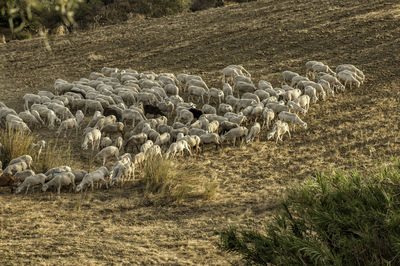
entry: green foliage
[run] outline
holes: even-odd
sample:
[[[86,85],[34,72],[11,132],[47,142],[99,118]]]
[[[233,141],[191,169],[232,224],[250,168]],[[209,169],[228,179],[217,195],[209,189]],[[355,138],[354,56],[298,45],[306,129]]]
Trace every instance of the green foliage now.
[[[368,175],[361,175],[355,171],[348,173],[338,173],[330,175],[318,174],[316,179],[306,181],[301,185],[290,190],[281,208],[274,221],[267,225],[266,230],[263,234],[252,230],[244,230],[232,227],[226,229],[219,233],[221,242],[221,248],[227,251],[240,254],[246,263],[253,264],[296,265],[302,264],[327,265],[380,265],[385,264],[400,265],[400,176],[399,165],[392,167],[386,167],[375,173]]]

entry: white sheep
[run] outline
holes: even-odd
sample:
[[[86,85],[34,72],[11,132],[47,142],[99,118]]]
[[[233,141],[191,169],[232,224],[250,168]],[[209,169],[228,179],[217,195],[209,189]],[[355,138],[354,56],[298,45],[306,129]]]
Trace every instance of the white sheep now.
[[[87,150],[88,149],[88,145],[90,144],[92,148],[92,151],[97,150],[99,149],[101,140],[101,134],[100,130],[93,128],[95,129],[92,129],[85,134],[84,140],[81,146],[81,147],[83,150]]]
[[[146,154],[144,152],[140,152],[136,154],[134,158],[134,162],[135,166],[141,166],[146,159]]]
[[[261,125],[257,122],[255,122],[255,123],[251,128],[247,136],[246,137],[246,143],[250,143],[249,142],[254,140],[254,138],[258,138],[259,141],[259,135],[261,131]]]
[[[239,126],[241,127],[234,128],[230,130],[225,134],[222,136],[221,137],[221,143],[225,141],[226,140],[233,140],[233,146],[235,146],[237,138],[238,139],[242,139],[248,135],[248,129],[245,127]]]
[[[189,154],[192,155],[191,151],[190,151],[188,143],[184,140],[182,139],[178,141],[171,144],[168,150],[165,154],[165,158],[167,159],[171,157],[171,158],[175,157],[175,156],[177,153],[183,155],[183,154],[185,150],[188,151]]]
[[[76,120],[76,118],[69,118],[69,119],[62,121],[57,131],[56,130],[56,135],[58,136],[62,133],[60,132],[64,132],[64,137],[68,136],[67,135],[67,131],[73,129],[75,129],[76,133],[77,136],[78,134],[78,124]]]
[[[85,187],[89,185],[91,185],[92,191],[94,190],[94,183],[100,183],[101,180],[106,186],[107,189],[108,187],[107,180],[105,179],[108,179],[110,174],[107,168],[103,166],[104,167],[101,167],[95,171],[87,174],[84,177],[80,184],[77,186],[76,187],[76,192],[78,192],[82,190]]]
[[[192,85],[188,87],[188,101],[190,101],[190,98],[194,96],[196,96],[200,98],[203,104],[204,102],[204,96],[209,97],[209,93],[205,88],[197,86]]]
[[[119,149],[117,147],[113,146],[109,146],[102,149],[102,150],[95,155],[95,159],[102,159],[102,165],[104,166],[106,162],[107,159],[115,158],[118,160],[119,153]]]
[[[287,123],[280,120],[277,120],[274,124],[272,130],[267,134],[267,138],[268,140],[275,136],[276,142],[277,144],[278,140],[281,140],[282,142],[282,138],[285,133],[288,133],[290,139],[291,137],[288,124]]]
[[[32,187],[32,191],[34,186],[41,184],[43,185],[46,179],[46,176],[43,174],[35,174],[37,175],[30,176],[26,178],[25,179],[21,185],[16,189],[16,194],[20,193],[22,190],[26,188],[26,191],[25,193],[26,195],[30,187]]]
[[[165,133],[164,133],[159,136],[158,137],[154,143],[154,145],[158,145],[161,146],[165,145],[169,145],[170,141],[171,141],[171,137],[169,133],[167,132]]]
[[[287,84],[291,84],[292,80],[295,76],[299,76],[299,74],[291,71],[283,71],[281,75],[282,75],[283,81]]]
[[[140,152],[144,152],[146,154],[148,149],[150,149],[150,147],[154,145],[154,144],[152,140],[147,140],[140,148]]]
[[[43,122],[44,121],[40,119],[40,120],[28,110],[21,112],[17,115],[29,126],[32,127],[37,127],[37,128],[44,124]],[[38,116],[39,118],[41,117],[39,116]],[[33,112],[35,112],[34,110]]]
[[[27,177],[35,175],[35,172],[33,170],[29,169],[27,170],[21,171],[14,174],[14,178],[16,182],[23,182]]]
[[[57,193],[60,194],[61,187],[66,186],[70,186],[71,184],[73,188],[75,191],[75,176],[73,173],[69,172],[62,172],[64,173],[59,173],[54,176],[51,180],[44,184],[43,183],[42,190],[43,192],[47,191],[49,188],[53,187],[57,188]]]
[[[29,110],[29,104],[31,103],[35,104],[40,104],[41,102],[41,96],[34,94],[32,94],[28,93],[23,96],[23,99],[25,103],[24,106],[24,110]]]
[[[353,84],[355,84],[357,88],[359,88],[361,83],[360,82],[356,77],[356,75],[355,73],[348,70],[344,70],[338,73],[337,72],[337,77],[339,80],[340,81],[344,82],[344,84],[345,88],[347,84],[350,84],[350,89],[351,89]]]
[[[306,95],[303,95],[293,101],[296,103],[301,107],[307,111],[308,113],[310,102],[310,98],[311,100],[310,96]]]
[[[11,121],[7,121],[6,125],[8,129],[12,130],[19,131],[29,134],[32,132],[26,123],[22,121],[13,120]]]
[[[271,122],[275,117],[275,112],[271,109],[267,107],[266,106],[263,110],[263,123],[262,127],[267,126],[267,128],[268,130]]]
[[[317,93],[315,88],[311,86],[306,86],[304,90],[304,94],[309,96],[312,100],[313,103],[316,103],[318,100]]]
[[[278,116],[281,121],[287,122],[293,124],[293,125],[298,124],[304,128],[305,130],[307,127],[307,123],[303,121],[299,118],[297,114],[292,113],[284,111],[282,112],[280,112]]]
[[[115,146],[120,150],[122,149],[123,145],[123,138],[120,136],[119,136],[115,139],[114,143],[114,147]]]
[[[347,70],[356,74],[359,78],[360,83],[363,83],[365,79],[365,76],[363,72],[359,69],[353,65],[349,64],[341,64],[343,65],[338,65],[335,70],[336,70],[336,73],[338,73],[342,71]]]
[[[203,147],[205,143],[206,144],[215,144],[217,149],[219,145],[220,147],[221,145],[221,140],[219,135],[215,133],[206,133],[208,134],[201,135],[200,138],[200,143]]]

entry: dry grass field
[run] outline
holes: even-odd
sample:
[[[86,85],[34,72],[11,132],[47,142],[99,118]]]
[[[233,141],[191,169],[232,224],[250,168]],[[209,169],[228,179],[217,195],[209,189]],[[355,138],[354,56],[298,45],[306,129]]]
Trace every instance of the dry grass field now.
[[[366,83],[359,89],[349,90],[326,101],[313,105],[305,118],[309,129],[293,132],[291,141],[286,140],[278,145],[262,137],[260,142],[238,148],[227,147],[220,151],[210,148],[202,154],[178,160],[178,166],[197,180],[199,189],[206,182],[217,182],[218,188],[213,199],[206,200],[194,197],[168,206],[150,204],[144,196],[140,184],[135,182],[125,187],[79,194],[63,193],[59,196],[49,193],[37,193],[25,195],[11,195],[7,189],[0,190],[0,265],[41,264],[89,265],[122,264],[205,264],[223,265],[235,261],[236,257],[217,250],[218,238],[213,233],[229,224],[240,224],[260,229],[269,220],[286,189],[319,171],[345,170],[355,168],[361,171],[368,171],[400,154],[400,105],[400,4],[396,1],[348,1],[306,0],[265,0],[158,19],[140,20],[49,39],[52,51],[45,50],[43,39],[15,41],[0,46],[0,100],[19,111],[22,109],[22,97],[25,93],[51,89],[56,77],[72,81],[89,75],[90,71],[98,71],[104,66],[135,69],[139,71],[186,73],[200,74],[211,86],[220,86],[220,69],[230,64],[241,64],[251,73],[254,80],[266,79],[278,87],[282,70],[292,70],[304,74],[306,60],[322,60],[333,68],[340,63],[351,63],[363,70],[366,75]],[[88,167],[85,163],[86,156],[75,147],[79,140],[71,140],[76,167]],[[53,132],[42,134],[48,139]]]

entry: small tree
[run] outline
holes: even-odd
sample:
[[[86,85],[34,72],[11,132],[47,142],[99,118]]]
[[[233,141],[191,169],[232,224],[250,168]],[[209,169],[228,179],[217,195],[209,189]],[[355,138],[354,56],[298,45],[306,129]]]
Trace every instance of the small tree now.
[[[318,175],[317,179],[307,181],[298,187],[290,190],[279,212],[274,221],[268,224],[264,233],[231,227],[219,232],[221,242],[220,247],[226,251],[240,254],[245,262],[252,264],[297,265],[390,265],[400,265],[400,178],[399,163],[396,167],[384,168],[376,173],[364,176],[354,172],[348,174]]]

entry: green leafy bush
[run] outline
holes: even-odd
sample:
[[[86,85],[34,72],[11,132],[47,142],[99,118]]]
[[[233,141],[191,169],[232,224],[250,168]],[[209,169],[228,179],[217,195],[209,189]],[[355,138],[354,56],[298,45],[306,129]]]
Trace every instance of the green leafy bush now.
[[[319,174],[316,179],[306,181],[301,185],[289,191],[275,220],[268,224],[264,233],[231,227],[219,232],[221,243],[221,248],[227,251],[240,254],[247,263],[254,264],[295,265],[381,265],[385,264],[400,265],[400,163],[395,166],[382,168],[379,172],[366,175],[361,175],[354,171],[347,174],[341,173],[329,175]]]

